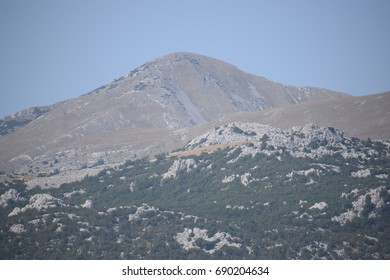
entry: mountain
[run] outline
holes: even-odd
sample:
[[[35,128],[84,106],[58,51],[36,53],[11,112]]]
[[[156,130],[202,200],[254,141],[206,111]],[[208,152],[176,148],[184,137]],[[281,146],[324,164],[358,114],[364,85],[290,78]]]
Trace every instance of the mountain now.
[[[175,53],[144,64],[130,73],[80,97],[44,107],[36,107],[19,112],[0,120],[0,171],[0,212],[0,259],[390,259],[390,134],[390,92],[356,97],[323,89],[287,86],[246,73],[229,64],[211,58],[189,53]]]
[[[0,259],[7,259],[370,259],[390,259],[390,178],[390,142],[346,137],[343,132],[333,127],[322,127],[313,124],[285,129],[257,123],[233,122],[208,130],[189,141],[182,149],[172,153],[128,161],[123,164],[102,170],[95,176],[89,176],[77,182],[65,184],[59,188],[27,187],[23,181],[12,179],[0,184]]]
[[[291,106],[283,106],[255,112],[242,112],[229,115],[224,117],[219,120],[219,124],[215,123],[210,125],[215,126],[220,124],[237,121],[246,122],[258,122],[285,129],[295,126],[303,126],[309,123],[315,123],[321,126],[329,126],[336,127],[344,131],[350,137],[357,137],[363,139],[371,138],[380,140],[390,140],[390,92],[378,94],[373,94],[365,96],[347,96],[343,98],[322,100],[305,102]]]
[[[24,173],[52,173],[89,168],[103,164],[116,164],[129,159],[165,152],[181,147],[194,136],[188,128],[205,124],[234,112],[250,112],[316,100],[344,98],[348,95],[324,89],[288,86],[246,73],[231,65],[215,59],[191,53],[175,53],[157,59],[141,66],[128,74],[78,98],[67,100],[47,107],[31,109],[8,117],[0,121],[1,134],[0,139],[0,170],[7,172]]]

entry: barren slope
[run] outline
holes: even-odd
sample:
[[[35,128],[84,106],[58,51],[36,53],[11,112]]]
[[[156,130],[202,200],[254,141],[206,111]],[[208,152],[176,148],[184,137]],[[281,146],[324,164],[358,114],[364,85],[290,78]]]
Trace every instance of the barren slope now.
[[[190,139],[186,135],[187,128],[196,125],[203,124],[235,112],[247,112],[320,99],[338,99],[347,95],[323,89],[287,86],[246,73],[231,65],[215,59],[190,53],[174,53],[145,64],[125,75],[83,96],[45,107],[45,111],[38,114],[28,114],[28,122],[22,120],[18,114],[8,117],[6,122],[0,124],[5,126],[3,134],[0,138],[0,170],[24,172],[48,172],[89,167],[102,162],[117,162],[129,158],[146,155],[179,147]],[[6,128],[11,123],[21,124],[12,129]]]
[[[323,126],[337,127],[345,132],[347,136],[365,139],[370,138],[384,140],[390,140],[390,92],[385,93],[354,97],[351,96],[335,100],[325,100],[308,102],[291,106],[285,106],[256,112],[244,113],[237,113],[222,118],[213,125],[237,121],[248,122],[257,122],[270,125],[284,129],[290,128],[294,126],[303,126],[309,123],[314,123]]]

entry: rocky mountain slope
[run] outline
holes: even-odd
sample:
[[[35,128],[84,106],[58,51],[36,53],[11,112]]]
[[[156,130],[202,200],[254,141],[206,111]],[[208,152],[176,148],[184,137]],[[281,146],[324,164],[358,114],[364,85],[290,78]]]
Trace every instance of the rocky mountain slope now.
[[[368,138],[382,140],[390,140],[390,92],[364,96],[348,97],[337,99],[313,101],[303,103],[292,106],[284,106],[256,112],[232,114],[222,118],[220,123],[225,123],[237,121],[252,122],[259,122],[280,128],[285,129],[295,126],[303,126],[309,123],[315,123],[321,126],[330,126],[340,128],[350,137],[357,137],[363,139]]]
[[[176,53],[152,61],[113,81],[83,96],[49,106],[27,109],[0,120],[0,172],[0,206],[0,259],[274,259],[390,259],[390,141],[390,93],[355,97],[322,89],[286,86],[244,72],[231,65],[211,58],[189,53]]]
[[[149,155],[179,147],[192,138],[188,135],[186,129],[195,125],[200,125],[235,112],[248,112],[314,100],[337,99],[347,96],[344,94],[318,88],[286,86],[263,78],[246,73],[231,65],[215,59],[190,53],[173,53],[145,64],[125,75],[83,96],[55,104],[42,109],[36,108],[3,119],[0,123],[1,132],[0,141],[0,170],[5,171],[44,173],[91,167],[103,161],[107,163],[117,163],[129,158]]]
[[[344,133],[336,128],[310,124],[285,130],[260,123],[245,123],[235,122],[216,127],[194,138],[182,149],[168,155],[162,154],[154,158],[130,160],[122,165],[104,169],[95,176],[89,176],[78,182],[63,185],[59,188],[46,188],[42,186],[27,189],[22,181],[13,180],[0,184],[0,258],[9,259],[206,259],[390,259],[389,227],[390,219],[390,143],[385,141],[365,140],[346,137]]]
[[[34,107],[24,110],[17,112],[2,119],[0,119],[0,136],[4,136],[5,135],[10,134],[20,128],[21,128],[46,113],[50,110],[49,106],[43,107]]]

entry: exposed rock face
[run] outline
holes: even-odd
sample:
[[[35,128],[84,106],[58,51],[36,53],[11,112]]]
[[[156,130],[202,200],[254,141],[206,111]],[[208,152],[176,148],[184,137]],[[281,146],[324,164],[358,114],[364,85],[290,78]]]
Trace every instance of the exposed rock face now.
[[[162,178],[164,179],[171,178],[176,178],[178,172],[183,171],[188,172],[192,170],[192,168],[196,168],[196,164],[195,160],[191,158],[192,159],[181,159],[175,160],[173,164],[166,173],[162,174]]]
[[[328,155],[340,154],[345,158],[355,158],[360,157],[364,159],[369,157],[376,153],[376,151],[365,148],[360,144],[355,145],[352,139],[345,137],[342,131],[330,127],[326,128],[311,124],[306,125],[303,127],[296,127],[286,130],[279,129],[268,125],[264,125],[257,123],[229,123],[196,137],[185,146],[187,150],[199,149],[203,147],[223,145],[234,144],[238,146],[241,150],[240,156],[253,155],[257,153],[261,153],[269,155],[280,152],[287,151],[294,157],[307,157],[312,158],[321,157]],[[294,174],[307,176],[310,172],[318,172],[313,168],[303,171],[295,171],[287,176],[292,177]],[[368,176],[368,171],[353,173],[352,176]],[[382,144],[388,147],[390,146],[389,142],[382,142]],[[331,166],[329,168],[337,172],[337,167]]]
[[[0,120],[0,135],[5,135],[9,134],[26,125],[34,120],[38,118],[50,110],[50,106],[45,106],[47,107],[34,107],[17,112]]]
[[[21,224],[15,224],[10,227],[10,231],[15,233],[18,234],[25,232],[26,232],[26,231],[23,225]]]
[[[8,203],[7,203],[9,200],[14,201],[24,200],[24,198],[20,197],[19,193],[14,189],[10,189],[0,196],[0,207],[7,207],[8,205]]]
[[[351,175],[352,177],[365,178],[371,176],[371,172],[370,169],[363,169],[365,170],[361,170],[354,172],[352,172]]]
[[[319,174],[318,170],[314,169],[315,168],[311,168],[307,170],[302,170],[296,171],[294,170],[290,173],[286,175],[286,177],[291,178],[292,178],[297,175],[303,176],[307,176],[313,173],[318,175],[319,175]]]
[[[241,184],[245,186],[249,186],[248,185],[252,180],[253,182],[252,175],[250,173],[246,172],[245,174],[241,175]]]
[[[332,218],[332,221],[336,221],[343,225],[347,222],[352,220],[357,217],[360,217],[365,207],[367,202],[367,197],[374,206],[374,208],[368,215],[368,217],[371,218],[376,216],[376,210],[384,206],[384,202],[381,197],[381,193],[386,187],[380,187],[375,189],[369,190],[366,194],[358,196],[358,199],[352,202],[352,208],[345,212],[339,215]]]
[[[148,212],[156,212],[157,210],[155,207],[147,205],[148,204],[143,204],[137,208],[135,213],[128,216],[128,219],[130,222],[135,221],[139,219],[142,219],[142,215],[143,215]]]
[[[49,194],[36,194],[30,198],[29,208],[34,208],[38,210],[39,210],[52,207],[56,207],[54,203],[58,200]]]
[[[260,144],[264,143],[263,146],[273,146],[274,148],[283,147],[293,150],[292,148],[300,147],[303,148],[315,143],[319,144],[324,141],[328,144],[338,145],[344,137],[343,133],[337,129],[333,128],[325,128],[317,126],[313,124],[309,124],[302,127],[295,127],[288,130],[284,130],[269,126],[257,123],[230,123],[194,138],[186,145],[187,149],[198,147],[210,146],[219,144],[230,143],[243,143],[250,142],[256,144]]]
[[[97,174],[104,169],[103,165],[98,167],[95,167],[86,169],[78,170],[67,170],[58,174],[47,177],[39,177],[31,179],[26,182],[28,188],[33,188],[38,186],[42,189],[53,188],[57,188],[61,185],[65,183],[70,182],[79,181],[83,179],[87,176],[93,176]]]
[[[234,175],[226,176],[225,177],[222,181],[222,183],[228,183],[233,181],[240,175],[238,175],[232,174]]]
[[[233,237],[229,234],[224,232],[218,232],[212,236],[210,238],[207,233],[208,231],[205,229],[196,228],[192,229],[185,228],[183,232],[179,233],[175,236],[175,240],[182,245],[183,249],[187,250],[195,248],[201,249],[200,248],[197,244],[197,240],[203,240],[211,243],[208,247],[206,244],[206,248],[201,248],[204,251],[210,254],[212,254],[218,250],[219,250],[224,246],[235,247],[240,248],[242,244],[234,242],[239,240]]]
[[[86,200],[84,204],[83,204],[80,206],[84,208],[91,209],[93,207],[93,203],[92,200],[88,200],[90,199]]]
[[[16,207],[15,208],[8,216],[12,216],[17,215],[31,209],[35,209],[39,211],[50,208],[57,207],[57,204],[64,205],[61,200],[58,199],[49,194],[45,193],[41,194],[36,194],[31,197],[28,204],[22,208]]]
[[[390,140],[390,130],[388,108],[390,108],[390,92],[376,94],[372,94],[364,96],[348,97],[336,99],[321,100],[274,108],[253,112],[243,112],[223,117],[223,123],[217,123],[213,126],[216,126],[231,122],[259,122],[283,129],[288,129],[294,126],[303,126],[309,123],[314,123],[324,127],[336,127],[344,131],[348,137],[357,137],[361,139]]]
[[[327,203],[325,202],[319,202],[317,203],[316,203],[309,208],[310,209],[317,209],[322,210],[326,208],[327,207],[328,207]]]
[[[85,190],[83,189],[79,189],[81,190],[76,190],[68,193],[64,193],[63,195],[65,198],[69,198],[73,196],[74,195],[81,194],[85,194]]]

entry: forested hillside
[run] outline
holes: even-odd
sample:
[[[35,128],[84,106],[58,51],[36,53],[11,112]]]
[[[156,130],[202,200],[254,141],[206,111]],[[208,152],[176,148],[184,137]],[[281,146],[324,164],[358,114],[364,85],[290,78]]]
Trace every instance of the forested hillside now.
[[[172,154],[130,161],[101,172],[96,176],[87,177],[79,182],[64,184],[59,188],[26,188],[23,182],[9,179],[0,185],[0,259],[390,259],[390,163],[389,159],[390,147],[388,142],[344,138],[342,132],[334,128],[323,128],[312,125],[288,130],[282,130],[256,124],[235,123],[222,126],[196,138],[183,149]]]

